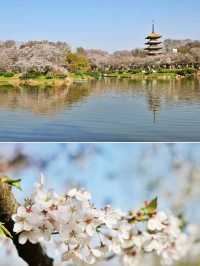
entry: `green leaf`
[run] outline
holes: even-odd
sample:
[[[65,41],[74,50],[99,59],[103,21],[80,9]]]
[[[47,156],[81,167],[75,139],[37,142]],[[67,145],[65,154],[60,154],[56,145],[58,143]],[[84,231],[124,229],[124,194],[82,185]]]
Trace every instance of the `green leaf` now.
[[[12,186],[18,188],[16,189],[22,190],[21,185],[21,179],[16,179],[18,180],[9,180],[8,183],[9,184]]]
[[[178,216],[178,217],[180,220],[180,229],[183,231],[186,227],[188,224],[188,220],[187,222],[186,218],[183,213],[180,213]]]
[[[8,238],[12,238],[12,235],[11,234],[4,225],[4,224],[0,222],[0,237]]]
[[[144,209],[147,215],[151,215],[155,213],[157,209],[158,203],[158,199],[156,196],[156,198],[152,200],[149,204],[146,205]]]
[[[3,176],[0,180],[1,182],[6,183],[20,190],[22,190],[21,187],[21,179],[12,179],[6,176],[4,178]]]
[[[136,212],[132,212],[130,213],[130,217],[129,222],[132,223],[139,222],[143,222],[149,220],[155,213],[156,215],[157,209],[158,201],[157,197],[150,201],[150,202],[145,204],[145,206],[140,209],[140,210]]]

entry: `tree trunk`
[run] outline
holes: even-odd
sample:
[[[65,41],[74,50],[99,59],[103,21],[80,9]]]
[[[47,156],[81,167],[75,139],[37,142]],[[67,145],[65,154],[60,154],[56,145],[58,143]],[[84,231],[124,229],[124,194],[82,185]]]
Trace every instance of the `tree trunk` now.
[[[18,235],[13,232],[13,229],[14,223],[12,220],[12,215],[17,212],[16,211],[18,206],[18,204],[12,193],[11,188],[11,186],[1,182],[1,177],[0,180],[0,221],[3,222],[7,229],[9,230],[13,237],[13,242],[17,250],[20,257],[30,266],[53,266],[53,260],[46,255],[42,248],[40,244],[38,244],[34,245],[28,242],[24,245],[20,245],[18,241]]]

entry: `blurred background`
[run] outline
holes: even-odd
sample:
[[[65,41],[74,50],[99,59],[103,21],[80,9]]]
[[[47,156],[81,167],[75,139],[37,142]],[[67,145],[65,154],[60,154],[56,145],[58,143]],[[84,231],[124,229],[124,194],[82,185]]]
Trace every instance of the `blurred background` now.
[[[64,192],[73,187],[84,187],[92,193],[93,202],[99,207],[109,204],[117,208],[127,211],[141,206],[145,200],[158,196],[160,209],[169,210],[178,215],[183,215],[186,220],[200,225],[200,144],[110,144],[82,144],[78,143],[70,144],[43,143],[21,144],[9,143],[11,144],[0,144],[0,175],[7,175],[15,179],[22,178],[22,191],[14,190],[14,193],[19,202],[32,192],[34,183],[39,179],[41,172],[46,176],[46,186],[54,189],[58,192]],[[27,265],[19,259],[16,261],[16,253],[12,251],[10,245],[1,242],[0,253],[9,254],[0,260],[0,266],[17,265]],[[198,262],[194,262],[190,265],[195,265],[199,266]]]

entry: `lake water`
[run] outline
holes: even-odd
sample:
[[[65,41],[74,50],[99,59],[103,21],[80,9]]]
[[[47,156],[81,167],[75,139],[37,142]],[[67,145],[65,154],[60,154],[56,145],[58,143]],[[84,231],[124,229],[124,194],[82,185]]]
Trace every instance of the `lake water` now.
[[[170,141],[200,141],[200,80],[191,79],[160,81],[155,80],[149,81],[145,80],[141,81],[119,80],[108,79],[108,80],[86,83],[75,84],[68,88],[61,88],[47,89],[36,88],[32,89],[28,88],[14,89],[4,87],[0,87],[0,141],[56,141],[60,142],[65,141],[123,141],[148,141],[146,142],[157,141],[163,142]]]

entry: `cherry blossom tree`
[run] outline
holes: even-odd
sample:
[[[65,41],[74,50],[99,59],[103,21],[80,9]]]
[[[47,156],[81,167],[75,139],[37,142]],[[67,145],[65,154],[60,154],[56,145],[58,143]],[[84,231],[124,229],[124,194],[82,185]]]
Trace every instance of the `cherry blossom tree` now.
[[[125,212],[110,206],[99,208],[93,203],[90,193],[78,186],[74,189],[66,189],[63,194],[48,188],[49,184],[42,179],[35,184],[31,194],[26,197],[23,202],[17,203],[12,191],[13,187],[20,189],[20,180],[11,179],[3,175],[0,184],[0,234],[4,237],[1,242],[10,250],[14,243],[19,256],[29,265],[89,265],[95,264],[122,265],[175,265],[198,265],[200,242],[199,236],[200,226],[193,220],[194,216],[185,215],[188,209],[195,213],[195,204],[188,205],[193,199],[198,201],[199,195],[198,185],[199,181],[199,172],[198,161],[191,151],[187,154],[177,145],[163,145],[153,144],[142,148],[136,163],[143,177],[148,176],[147,189],[150,185],[154,196],[160,194],[158,198],[141,204],[141,208],[135,208],[129,212]],[[20,170],[20,166],[31,168],[31,162],[37,164],[40,170],[45,170],[44,166],[52,163],[55,159],[56,154],[51,155],[44,161],[40,162],[26,154],[21,145],[16,147],[15,152],[8,155],[6,159],[0,161],[0,171],[8,172],[13,168]],[[84,145],[76,149],[69,149],[69,156],[76,166],[101,153],[102,145]],[[168,155],[165,163],[172,174],[176,176],[177,188],[175,193],[166,181],[170,178],[166,173],[166,177],[160,176],[161,183],[149,166],[157,162],[157,158],[162,157],[163,152]],[[148,199],[155,197],[150,193],[143,196]],[[61,154],[63,147],[60,147],[58,154]],[[155,176],[155,181],[151,176]]]
[[[143,207],[138,210],[125,213],[110,206],[100,209],[96,208],[92,202],[90,193],[82,189],[73,189],[62,195],[57,194],[55,191],[46,189],[42,175],[40,182],[36,183],[32,195],[24,200],[24,204],[19,206],[11,193],[11,185],[20,188],[19,180],[13,180],[3,176],[0,181],[0,218],[4,223],[2,230],[2,237],[11,237],[18,251],[18,254],[30,265],[53,265],[53,260],[43,253],[42,246],[48,245],[49,242],[56,247],[60,254],[60,261],[64,261],[72,263],[75,265],[93,265],[100,261],[108,260],[117,256],[123,265],[136,265],[141,262],[142,258],[145,254],[151,253],[159,256],[163,265],[169,265],[187,255],[191,247],[191,235],[183,230],[184,226],[183,222],[178,218],[170,214],[157,210],[157,199],[145,203]]]

